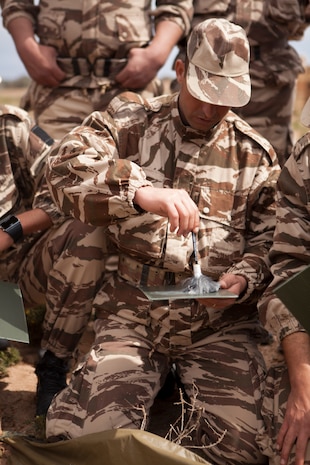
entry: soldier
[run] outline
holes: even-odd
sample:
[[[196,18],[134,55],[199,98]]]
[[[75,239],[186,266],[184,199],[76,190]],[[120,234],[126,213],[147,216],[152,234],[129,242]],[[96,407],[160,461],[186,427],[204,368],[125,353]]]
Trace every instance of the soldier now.
[[[53,395],[66,385],[66,378],[75,349],[91,315],[92,299],[96,292],[103,276],[105,257],[103,246],[104,227],[95,228],[61,214],[52,200],[46,184],[44,175],[46,156],[53,142],[49,136],[31,121],[30,117],[24,110],[3,104],[0,108],[0,151],[1,163],[0,204],[0,280],[19,283],[25,306],[45,305],[46,309],[43,327],[41,346],[44,354],[35,368],[38,379],[36,415],[45,414]]]
[[[265,375],[265,365],[255,339],[259,327],[256,301],[270,280],[268,253],[275,224],[274,195],[279,169],[275,152],[268,142],[229,109],[245,105],[250,99],[249,46],[244,29],[224,19],[209,19],[195,28],[189,41],[186,61],[176,61],[176,72],[180,87],[179,93],[146,100],[136,94],[126,93],[114,98],[106,112],[95,112],[54,147],[49,156],[47,178],[56,201],[61,209],[88,224],[107,225],[108,234],[119,249],[119,267],[94,298],[96,315],[94,344],[85,362],[75,373],[68,387],[54,397],[47,415],[46,436],[51,440],[72,438],[114,428],[141,428],[173,362],[198,417],[192,444],[197,444],[213,464],[262,464],[267,462],[256,444],[256,434],[261,425],[260,411]],[[140,289],[139,285],[160,286],[192,277],[191,259],[193,250],[191,232],[196,233],[202,272],[225,289],[237,294],[238,298],[197,300],[187,297],[174,301],[149,301]]]
[[[274,333],[283,348],[284,360],[279,366],[271,369],[267,379],[267,387],[263,413],[270,421],[266,421],[267,435],[262,435],[262,439],[269,436],[272,440],[268,442],[262,440],[262,447],[270,458],[269,464],[274,464],[277,451],[281,451],[282,464],[293,464],[296,452],[296,464],[309,463],[310,457],[309,439],[310,431],[310,338],[307,332],[273,292],[277,286],[310,264],[310,131],[296,142],[292,153],[282,170],[278,184],[278,191],[279,197],[276,210],[277,220],[274,236],[274,241],[270,252],[271,268],[273,280],[259,303],[259,309],[262,320],[268,329]],[[303,111],[303,123],[310,128],[310,98]],[[309,313],[309,305],[303,310]]]
[[[204,20],[213,17],[223,17],[239,25],[245,29],[250,43],[250,72],[252,88],[251,101],[243,107],[234,109],[238,115],[244,119],[254,128],[270,141],[276,151],[281,165],[283,165],[291,152],[293,143],[292,119],[296,81],[298,75],[304,71],[301,60],[294,48],[289,44],[289,40],[300,40],[310,21],[310,5],[309,0],[295,0],[288,2],[284,2],[272,0],[228,0],[217,2],[213,0],[193,0],[194,13],[192,27]],[[180,49],[185,54],[185,46]]]
[[[157,8],[152,12],[150,0],[137,0],[133,2],[116,0],[112,1],[64,0],[52,0],[36,2],[32,0],[0,0],[4,24],[13,37],[18,53],[33,81],[20,105],[27,110],[33,110],[37,123],[55,138],[61,137],[96,109],[104,109],[112,97],[118,93],[127,89],[142,91],[151,96],[160,94],[162,90],[161,82],[156,78],[157,72],[164,64],[172,49],[183,36],[188,33],[192,16],[192,0],[180,0],[174,1],[156,0]]]

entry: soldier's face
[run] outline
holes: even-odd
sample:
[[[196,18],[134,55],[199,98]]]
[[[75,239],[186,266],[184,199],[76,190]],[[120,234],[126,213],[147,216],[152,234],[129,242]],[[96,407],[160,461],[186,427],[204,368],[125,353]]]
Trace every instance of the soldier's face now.
[[[192,96],[188,90],[186,83],[185,72],[185,66],[182,60],[177,60],[175,66],[177,78],[180,85],[179,104],[179,109],[181,118],[184,124],[190,126],[195,129],[207,132],[219,123],[226,115],[230,108],[228,107],[215,105],[201,101]]]

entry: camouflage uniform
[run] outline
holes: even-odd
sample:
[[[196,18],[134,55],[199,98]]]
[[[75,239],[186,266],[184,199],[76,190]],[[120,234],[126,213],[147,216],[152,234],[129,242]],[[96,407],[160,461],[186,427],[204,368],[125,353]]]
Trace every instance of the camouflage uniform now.
[[[101,289],[94,301],[97,318],[95,322],[96,339],[85,365],[77,370],[70,386],[54,399],[47,416],[47,436],[75,437],[110,428],[139,428],[163,382],[171,364],[175,362],[189,398],[193,401],[197,387],[196,408],[201,408],[202,418],[196,437],[199,444],[215,445],[204,450],[213,463],[266,463],[255,443],[256,430],[261,426],[260,410],[261,392],[264,381],[264,363],[252,335],[258,329],[256,301],[269,279],[268,255],[274,227],[274,189],[279,169],[274,151],[269,144],[231,111],[208,135],[183,125],[179,116],[177,95],[159,97],[148,102],[133,94],[125,94],[113,100],[107,113],[96,112],[51,152],[48,177],[54,195],[61,209],[89,224],[108,224],[109,235],[120,251],[119,269]],[[220,312],[192,300],[149,302],[138,288],[139,284],[158,285],[180,281],[193,274],[189,264],[192,251],[191,238],[178,237],[170,231],[167,218],[137,210],[132,202],[137,188],[147,186],[185,189],[199,207],[201,217],[198,243],[203,273],[216,280],[226,271],[247,276],[248,290],[234,305]]]
[[[258,305],[261,320],[266,327],[273,332],[280,342],[288,335],[305,330],[272,290],[294,274],[300,271],[310,264],[310,197],[310,131],[296,142],[292,153],[282,170],[278,184],[279,199],[277,206],[277,223],[275,231],[274,240],[270,253],[272,265],[273,280]],[[275,448],[275,439],[283,422],[290,385],[287,369],[283,359],[283,363],[271,368],[268,374],[263,406],[263,414],[265,418],[265,428],[261,431],[259,440],[265,453],[270,457],[270,464],[277,463],[278,454]],[[310,463],[310,446],[308,446],[305,463]],[[289,464],[294,464],[294,450],[290,457]],[[310,102],[307,110],[310,116]],[[269,441],[265,440],[269,437]]]
[[[223,17],[243,27],[247,32],[251,48],[250,72],[252,85],[252,93],[250,102],[244,107],[235,109],[236,113],[244,119],[254,128],[270,141],[277,153],[281,166],[292,151],[293,137],[291,122],[293,110],[295,85],[297,76],[304,71],[301,60],[294,48],[289,44],[288,40],[299,40],[310,21],[310,5],[308,0],[294,0],[290,2],[283,2],[276,0],[224,0],[220,1],[208,0],[193,0],[194,10],[193,27],[198,23],[210,17]]]
[[[66,358],[71,356],[91,315],[92,299],[101,282],[104,264],[103,238],[103,228],[94,228],[60,214],[52,200],[45,181],[44,173],[46,156],[50,146],[41,139],[37,126],[33,125],[26,111],[8,105],[1,105],[0,110],[0,155],[1,159],[0,206],[1,219],[10,214],[18,215],[23,212],[38,208],[46,212],[53,222],[53,226],[47,230],[28,235],[0,254],[0,280],[19,283],[26,306],[46,305],[46,311],[43,326],[42,348],[51,350],[58,358]]]
[[[25,16],[31,18],[36,33],[43,45],[54,47],[58,54],[58,64],[68,76],[58,88],[44,87],[33,82],[20,105],[27,110],[34,110],[35,119],[41,127],[57,138],[61,137],[73,127],[79,124],[94,110],[102,110],[114,95],[122,91],[114,80],[114,76],[125,66],[128,52],[132,47],[144,47],[151,41],[153,24],[167,20],[175,22],[184,32],[188,34],[192,12],[192,0],[169,1],[165,0],[156,0],[157,7],[151,15],[151,0],[137,0],[133,2],[116,0],[108,2],[99,0],[41,0],[38,8],[33,0],[1,0],[2,12],[5,27],[14,17]],[[145,90],[145,95],[152,96],[161,94],[161,83],[156,78]]]

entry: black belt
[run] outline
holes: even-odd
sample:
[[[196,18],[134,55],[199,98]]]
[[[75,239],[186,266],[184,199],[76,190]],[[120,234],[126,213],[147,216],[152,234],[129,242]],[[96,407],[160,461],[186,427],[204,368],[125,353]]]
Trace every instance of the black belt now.
[[[107,77],[111,78],[115,76],[125,66],[127,62],[126,58],[121,59],[107,58],[97,58],[94,63],[90,63],[86,58],[74,57],[70,58],[64,57],[60,57],[56,60],[59,66],[66,74],[67,78],[75,76],[89,77],[91,75],[98,77]]]

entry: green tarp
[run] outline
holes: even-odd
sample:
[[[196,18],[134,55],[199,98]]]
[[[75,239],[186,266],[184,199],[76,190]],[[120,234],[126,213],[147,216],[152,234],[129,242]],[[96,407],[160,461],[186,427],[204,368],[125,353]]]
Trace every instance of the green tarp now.
[[[2,338],[22,342],[29,343],[29,336],[21,291],[18,285],[14,283],[0,281],[0,296],[1,300],[0,319],[0,338]]]
[[[9,465],[185,465],[210,464],[202,458],[185,448],[152,433],[140,430],[119,429],[96,433],[74,439],[52,443],[40,443],[18,436],[2,438],[2,440],[9,444],[11,453],[9,459]]]
[[[301,271],[295,274],[275,289],[276,294],[282,301],[288,309],[296,318],[305,329],[310,333],[310,316],[308,311],[310,303],[310,264]]]

